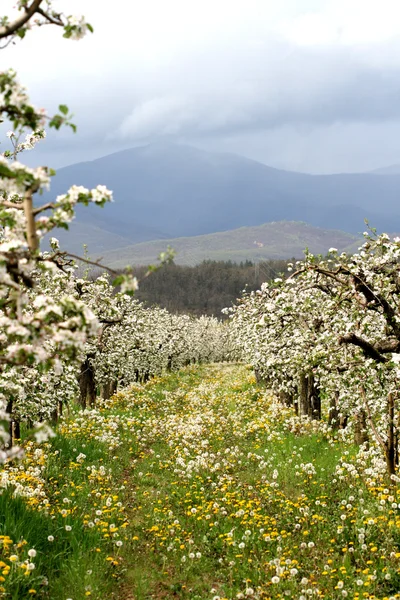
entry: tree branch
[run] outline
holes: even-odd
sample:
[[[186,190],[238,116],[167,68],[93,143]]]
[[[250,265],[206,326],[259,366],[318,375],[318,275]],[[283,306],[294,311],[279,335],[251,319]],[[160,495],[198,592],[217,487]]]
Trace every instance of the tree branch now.
[[[97,260],[99,261],[92,261],[83,257],[73,254],[69,252],[60,252],[56,254],[63,257],[67,256],[85,263],[91,265],[104,269],[110,273],[111,274],[117,276],[119,273],[115,270],[100,263],[101,258]]]
[[[100,323],[102,323],[106,325],[112,325],[117,324],[122,322],[125,315],[126,311],[123,312],[122,316],[114,318],[100,318],[98,319]]]
[[[396,339],[389,339],[387,340],[383,340],[375,344],[375,348],[382,354],[387,353],[392,353],[392,352],[396,353],[400,352],[400,341]]]
[[[55,18],[56,16],[52,16],[47,13],[41,8],[39,7],[36,12],[40,14],[45,18],[52,24],[59,26],[63,26],[63,23],[59,15],[57,15],[58,18]]]
[[[23,205],[22,203],[20,204],[15,203],[6,201],[0,201],[0,207],[11,208],[21,210],[23,210]]]
[[[33,210],[33,213],[35,216],[46,210],[52,209],[56,207],[54,203],[50,202],[50,203],[45,204]]]
[[[355,345],[361,348],[365,356],[371,358],[377,362],[387,362],[388,360],[386,357],[382,356],[378,350],[369,342],[353,333],[349,333],[339,338],[339,344],[350,344]]]
[[[0,27],[0,39],[12,35],[19,29],[28,22],[31,18],[38,10],[43,0],[33,0],[32,4],[27,8],[25,9],[25,13],[10,23]]]

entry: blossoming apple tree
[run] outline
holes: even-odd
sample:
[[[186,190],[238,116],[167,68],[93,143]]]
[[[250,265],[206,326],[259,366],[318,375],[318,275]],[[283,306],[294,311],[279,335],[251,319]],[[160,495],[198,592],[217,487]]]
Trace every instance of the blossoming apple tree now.
[[[395,472],[398,463],[399,399],[400,316],[399,311],[400,273],[400,238],[391,239],[385,234],[377,236],[373,231],[365,234],[365,242],[358,252],[351,257],[332,249],[326,259],[308,254],[303,261],[298,261],[291,276],[285,281],[278,279],[270,286],[265,284],[260,291],[245,296],[232,311],[232,321],[237,333],[235,337],[246,357],[274,390],[286,399],[293,399],[300,415],[319,416],[321,398],[323,399],[332,424],[349,420],[355,429],[356,439],[367,444],[371,441],[380,449],[390,475]]]
[[[0,222],[1,226],[0,249],[0,417],[2,424],[0,435],[4,442],[8,436],[5,423],[13,409],[14,399],[30,387],[21,375],[29,366],[44,372],[59,362],[60,356],[74,358],[89,335],[93,335],[97,327],[95,317],[84,303],[62,290],[56,294],[38,293],[38,281],[59,266],[51,252],[45,256],[39,252],[40,239],[55,227],[67,227],[74,214],[75,204],[94,202],[101,205],[111,199],[111,193],[103,186],[90,190],[75,186],[52,202],[41,206],[34,206],[33,197],[49,187],[52,171],[45,167],[29,168],[18,160],[20,153],[30,149],[45,136],[44,128],[45,124],[58,129],[64,124],[73,127],[67,106],[61,104],[59,114],[51,116],[31,103],[26,90],[20,83],[14,70],[9,69],[0,73],[0,120],[7,122],[12,129],[8,134],[10,145],[0,156]],[[62,26],[65,38],[80,39],[92,27],[81,18],[67,17],[52,8],[52,2],[39,0],[18,0],[14,18],[5,16],[0,19],[0,41],[2,49],[23,38],[32,27],[50,24]]]

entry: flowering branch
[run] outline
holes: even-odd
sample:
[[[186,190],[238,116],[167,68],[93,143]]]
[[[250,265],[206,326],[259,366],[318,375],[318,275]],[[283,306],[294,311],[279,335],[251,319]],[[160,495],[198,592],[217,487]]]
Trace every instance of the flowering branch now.
[[[11,23],[7,23],[0,27],[0,39],[13,35],[31,19],[35,13],[39,11],[40,5],[44,0],[33,0],[31,5],[27,7],[24,7],[25,13]]]

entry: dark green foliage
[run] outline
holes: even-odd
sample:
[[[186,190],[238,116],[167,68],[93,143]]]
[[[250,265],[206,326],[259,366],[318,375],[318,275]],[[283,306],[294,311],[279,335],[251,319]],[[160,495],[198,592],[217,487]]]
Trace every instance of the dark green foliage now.
[[[287,270],[287,260],[271,260],[254,264],[251,260],[240,263],[217,261],[205,261],[196,266],[168,265],[157,271],[141,281],[136,297],[140,300],[166,308],[171,312],[222,317],[221,310],[232,305],[241,294],[244,289],[251,290],[259,289],[263,282],[271,280]],[[140,280],[146,272],[146,267],[133,268],[135,273]]]

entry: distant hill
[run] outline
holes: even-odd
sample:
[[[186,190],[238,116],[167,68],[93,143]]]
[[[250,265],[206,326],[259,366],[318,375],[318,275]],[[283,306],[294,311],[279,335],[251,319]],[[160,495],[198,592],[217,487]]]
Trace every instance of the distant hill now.
[[[388,166],[379,168],[372,171],[370,173],[378,175],[400,175],[400,164],[395,164]]]
[[[270,259],[301,258],[307,246],[311,252],[325,254],[331,246],[341,251],[354,246],[355,248],[363,241],[360,237],[341,231],[323,229],[314,227],[301,222],[273,222],[253,227],[245,227],[229,231],[190,237],[185,237],[168,240],[145,242],[104,253],[104,260],[110,267],[121,268],[127,265],[147,265],[156,263],[158,255],[170,244],[176,252],[175,263],[183,265],[196,265],[205,260],[241,262],[248,260],[257,262]]]
[[[71,228],[70,235],[59,232],[60,241],[71,251],[79,251],[90,235],[89,250],[91,254],[103,253],[110,246],[117,248],[152,240],[196,236],[246,227],[251,227],[274,221],[303,221],[317,227],[342,230],[352,233],[362,232],[365,217],[379,230],[400,230],[400,175],[364,174],[310,175],[279,170],[240,156],[203,151],[189,146],[163,143],[144,146],[123,151],[89,162],[80,163],[60,169],[52,182],[51,196],[64,193],[73,183],[90,187],[103,183],[113,190],[115,202],[101,209],[97,207],[79,207],[76,221]]]

